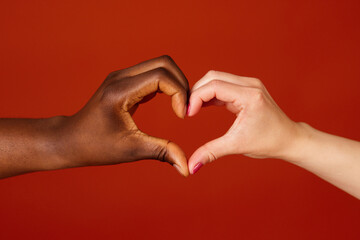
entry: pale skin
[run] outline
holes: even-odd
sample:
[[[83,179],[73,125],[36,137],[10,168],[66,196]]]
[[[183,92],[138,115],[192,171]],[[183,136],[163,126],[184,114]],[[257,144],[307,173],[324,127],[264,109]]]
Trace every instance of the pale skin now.
[[[328,134],[317,130],[305,123],[292,121],[278,106],[272,98],[261,81],[255,78],[243,77],[219,71],[210,71],[192,87],[187,116],[193,116],[199,112],[202,106],[223,106],[236,115],[235,121],[226,134],[205,144],[196,150],[189,159],[188,164],[190,173],[194,174],[201,166],[227,155],[234,154],[241,154],[254,158],[275,158],[282,159],[299,166],[313,173],[339,188],[360,199],[360,142]]]

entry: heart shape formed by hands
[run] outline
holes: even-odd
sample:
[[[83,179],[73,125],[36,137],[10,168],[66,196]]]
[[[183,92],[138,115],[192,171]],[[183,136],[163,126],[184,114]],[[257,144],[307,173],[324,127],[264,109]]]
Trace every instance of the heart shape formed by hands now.
[[[221,72],[211,71],[207,74],[194,85],[189,96],[189,84],[183,73],[171,58],[167,56],[162,56],[110,74],[84,108],[65,122],[62,133],[68,136],[63,148],[71,149],[65,153],[64,159],[69,159],[74,166],[81,166],[115,164],[146,159],[155,159],[170,163],[184,176],[195,173],[201,166],[220,157],[231,154],[242,154],[256,158],[273,157],[281,157],[286,146],[297,133],[297,125],[286,116],[276,104],[260,80]],[[155,96],[158,91],[171,96],[173,110],[178,117],[185,118],[189,98],[188,116],[192,116],[199,112],[202,105],[217,105],[224,106],[237,116],[232,126],[226,134],[199,147],[187,161],[184,153],[180,147],[171,141],[150,136],[140,131],[131,116],[140,104],[149,100]]]

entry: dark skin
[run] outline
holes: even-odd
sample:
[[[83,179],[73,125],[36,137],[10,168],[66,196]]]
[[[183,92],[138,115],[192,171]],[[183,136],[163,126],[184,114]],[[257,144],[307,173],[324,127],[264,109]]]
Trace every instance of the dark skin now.
[[[158,91],[171,96],[172,107],[176,115],[181,118],[185,118],[189,88],[188,82],[184,75],[171,58],[167,56],[163,56],[146,61],[132,67],[110,73],[103,83],[86,105],[77,113],[70,117],[61,116],[45,119],[0,119],[0,179],[30,172],[89,166],[117,164],[145,159],[155,159],[167,162],[174,166],[184,177],[189,175],[186,157],[180,147],[171,141],[150,136],[140,131],[133,120],[132,115],[140,104],[148,101],[155,96]]]

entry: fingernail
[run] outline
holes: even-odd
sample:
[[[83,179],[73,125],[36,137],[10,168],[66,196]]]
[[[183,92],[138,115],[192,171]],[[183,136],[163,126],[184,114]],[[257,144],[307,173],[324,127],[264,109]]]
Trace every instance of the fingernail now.
[[[190,104],[188,104],[186,115],[190,116],[189,115],[190,111]]]
[[[173,164],[173,168],[174,166],[176,170],[181,174],[182,174],[180,166],[176,165],[178,164]]]
[[[200,162],[196,164],[193,169],[193,173],[191,174],[194,174],[204,165]]]

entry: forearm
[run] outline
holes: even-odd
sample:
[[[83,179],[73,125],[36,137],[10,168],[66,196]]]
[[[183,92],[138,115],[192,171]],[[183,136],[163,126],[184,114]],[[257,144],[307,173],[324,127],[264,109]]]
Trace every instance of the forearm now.
[[[321,132],[313,128],[306,124],[301,123],[300,126],[302,133],[296,142],[295,146],[284,159],[312,172],[327,181],[360,199],[360,142],[355,141]]]
[[[61,141],[62,135],[60,129],[61,124],[65,117],[52,117],[54,118],[42,119],[0,119],[0,178],[8,177],[30,172],[65,168],[67,165],[65,160],[60,156],[61,148]]]

